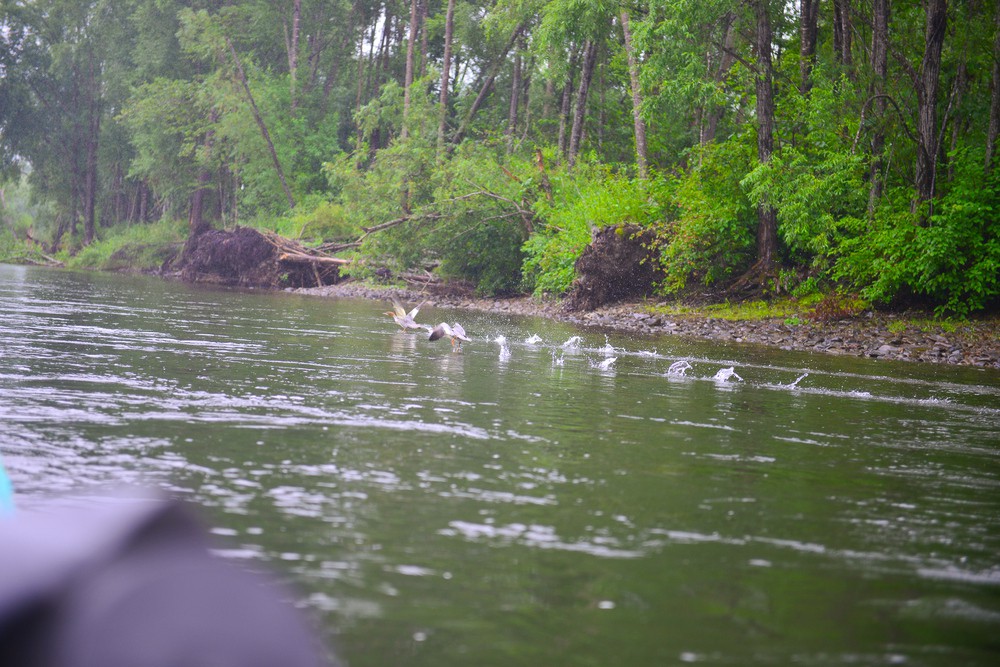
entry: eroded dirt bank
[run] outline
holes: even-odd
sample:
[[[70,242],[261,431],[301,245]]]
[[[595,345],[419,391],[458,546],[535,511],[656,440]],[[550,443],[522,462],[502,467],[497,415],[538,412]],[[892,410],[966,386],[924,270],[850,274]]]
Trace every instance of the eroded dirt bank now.
[[[457,291],[430,293],[345,282],[332,286],[291,290],[298,293],[329,297],[358,298],[389,300],[394,296],[409,307],[427,299],[427,305],[542,316],[586,326],[602,327],[643,334],[671,334],[710,340],[760,344],[783,349],[887,359],[942,363],[1000,369],[1000,319],[995,317],[956,325],[948,330],[937,324],[918,327],[911,325],[903,326],[904,320],[897,316],[870,311],[850,319],[816,322],[810,320],[791,326],[778,319],[735,321],[693,315],[669,316],[650,313],[656,301],[635,301],[605,306],[590,312],[567,312],[559,302],[539,302],[527,297],[504,299],[480,299]]]

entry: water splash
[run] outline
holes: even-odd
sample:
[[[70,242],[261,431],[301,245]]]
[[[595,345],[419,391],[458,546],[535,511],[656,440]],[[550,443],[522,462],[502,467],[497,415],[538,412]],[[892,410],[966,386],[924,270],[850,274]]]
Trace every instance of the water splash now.
[[[542,342],[542,338],[536,334],[532,334],[530,337],[526,338],[524,342],[529,345],[534,345]]]
[[[502,361],[509,360],[512,355],[505,336],[499,335],[493,341],[500,345],[499,358]]]
[[[610,343],[606,335],[605,337],[606,343],[601,350],[605,357],[611,357],[616,354],[616,350]]]
[[[692,366],[687,360],[680,360],[671,364],[667,371],[667,375],[684,377],[688,369],[692,368]]]
[[[796,388],[800,381],[807,377],[808,377],[809,373],[804,373],[786,387],[791,388]]]
[[[555,350],[551,351],[552,359],[552,365],[555,366],[560,366],[560,367],[564,365],[564,357],[562,351],[557,358]]]
[[[735,371],[734,367],[730,367],[728,368],[724,368],[719,370],[712,379],[717,382],[725,382],[733,378],[738,381],[744,381]]]
[[[645,350],[640,350],[638,353],[639,356],[655,358],[659,356],[655,348],[651,351]]]
[[[603,371],[609,370],[617,360],[617,357],[609,357],[594,365],[598,368]]]
[[[578,349],[582,341],[582,336],[573,336],[563,343],[561,347],[564,349]]]

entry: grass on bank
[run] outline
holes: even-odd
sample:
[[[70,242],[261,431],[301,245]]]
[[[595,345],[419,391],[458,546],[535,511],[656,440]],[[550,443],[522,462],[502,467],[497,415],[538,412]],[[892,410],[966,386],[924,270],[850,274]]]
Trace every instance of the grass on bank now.
[[[872,305],[861,298],[830,293],[817,292],[803,297],[791,297],[741,302],[726,302],[714,304],[686,304],[682,301],[671,303],[662,303],[646,308],[649,312],[670,317],[709,318],[733,321],[781,320],[787,326],[800,326],[808,323],[850,319],[872,311]],[[908,332],[939,334],[954,333],[970,325],[980,329],[985,322],[985,330],[993,332],[989,337],[1000,342],[1000,319],[995,315],[972,319],[945,317],[909,312],[884,313],[880,316],[889,332],[902,335]]]
[[[691,316],[706,317],[734,321],[773,319],[793,320],[797,318],[804,319],[814,315],[818,308],[832,297],[817,293],[800,298],[787,297],[770,300],[759,299],[742,302],[731,302],[727,300],[721,303],[690,305],[682,301],[654,306],[649,310],[654,313],[678,317]],[[859,312],[868,306],[860,300],[850,300],[850,310]],[[846,310],[846,304],[840,307]]]
[[[154,223],[100,229],[96,240],[89,245],[79,249],[74,255],[66,249],[55,256],[65,263],[67,267],[126,272],[156,272],[181,249],[187,235],[187,222],[179,220],[164,220]]]

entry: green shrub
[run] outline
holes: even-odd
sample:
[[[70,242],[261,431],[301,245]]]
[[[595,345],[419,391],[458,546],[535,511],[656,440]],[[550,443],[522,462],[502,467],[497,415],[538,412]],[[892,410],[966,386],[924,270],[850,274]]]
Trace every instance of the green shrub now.
[[[776,152],[768,162],[753,169],[740,183],[755,206],[766,203],[777,210],[779,236],[790,259],[804,265],[816,262],[823,264],[837,242],[843,228],[866,216],[868,187],[863,182],[864,160],[859,156],[833,150],[807,152],[795,146],[787,146]]]
[[[298,240],[304,243],[316,243],[336,241],[343,242],[354,240],[361,235],[362,231],[359,225],[349,219],[343,205],[328,201],[317,194],[301,200],[293,211],[286,215],[276,218],[261,218],[252,225],[260,229],[267,229],[287,238]]]
[[[643,180],[612,172],[609,168],[584,165],[571,174],[555,173],[551,179],[553,194],[552,202],[540,197],[535,206],[537,219],[543,221],[524,245],[525,260],[523,267],[526,288],[532,290],[536,296],[563,294],[569,289],[575,276],[573,266],[591,240],[593,230],[609,226],[631,223],[648,226],[658,223],[666,214],[664,208],[670,204],[669,190],[672,184],[667,178],[655,177]]]
[[[692,277],[708,285],[727,278],[749,266],[755,253],[755,209],[741,187],[740,178],[749,171],[753,158],[749,144],[737,141],[729,141],[722,144],[710,144],[691,157],[701,163],[679,178],[674,195],[677,216],[664,223],[658,232],[662,240],[662,259],[665,277],[660,289],[667,293],[680,291]]]
[[[937,316],[952,314],[962,316],[984,308],[1000,295],[1000,175],[996,170],[985,180],[982,174],[983,152],[968,150],[952,155],[955,172],[951,187],[937,203],[935,211],[928,218],[926,210],[911,214],[902,210],[899,200],[886,209],[891,212],[877,215],[870,231],[861,229],[854,238],[843,243],[837,269],[838,275],[851,281],[862,290],[862,295],[877,302],[887,303],[908,292],[928,298],[934,303]],[[896,194],[897,200],[913,194],[907,190]]]

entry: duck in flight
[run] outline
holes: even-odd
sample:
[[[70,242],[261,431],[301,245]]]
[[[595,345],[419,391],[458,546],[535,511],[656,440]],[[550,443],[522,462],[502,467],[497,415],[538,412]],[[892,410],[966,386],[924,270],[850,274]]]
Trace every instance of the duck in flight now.
[[[460,349],[462,341],[470,342],[472,340],[467,337],[464,329],[461,325],[456,323],[452,325],[443,322],[430,329],[429,341],[435,341],[445,336],[450,337],[453,349],[457,345]]]
[[[403,331],[410,329],[419,329],[430,330],[430,326],[417,324],[415,320],[420,308],[426,301],[422,302],[407,313],[398,300],[392,298],[393,307],[393,311],[389,311],[383,314],[392,317],[395,323],[400,326]]]

